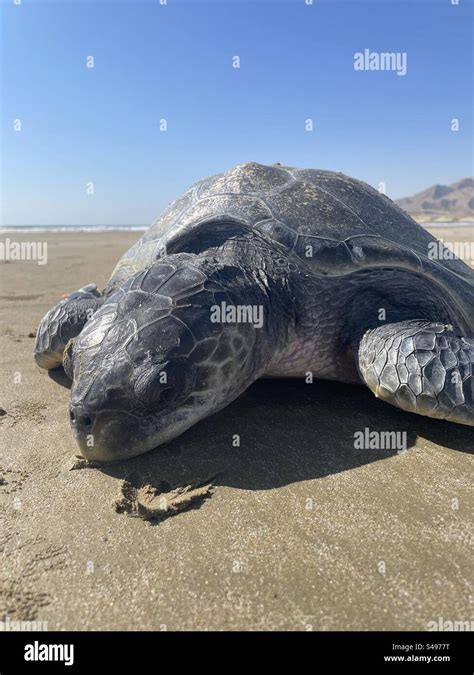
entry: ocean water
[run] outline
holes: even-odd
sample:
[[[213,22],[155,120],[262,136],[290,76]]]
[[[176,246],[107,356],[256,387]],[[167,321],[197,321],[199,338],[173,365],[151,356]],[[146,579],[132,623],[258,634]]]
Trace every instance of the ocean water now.
[[[96,232],[119,231],[133,231],[142,232],[147,230],[150,225],[12,225],[0,226],[0,233],[16,233],[45,232]]]
[[[147,230],[150,225],[7,225],[5,226],[0,226],[0,234],[7,233],[20,232],[24,233],[37,232],[96,232],[119,231],[132,231],[143,232]],[[468,222],[460,221],[458,222],[434,222],[422,223],[422,227],[432,228],[455,227],[474,227],[474,222]]]

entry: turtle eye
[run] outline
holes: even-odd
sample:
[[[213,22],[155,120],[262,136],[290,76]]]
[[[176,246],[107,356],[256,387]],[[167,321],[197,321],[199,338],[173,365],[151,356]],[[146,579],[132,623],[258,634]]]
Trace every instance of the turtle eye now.
[[[135,381],[134,387],[139,403],[149,410],[154,410],[172,396],[171,386],[167,381],[166,372],[163,367],[152,368],[141,373]]]
[[[162,410],[177,406],[188,397],[194,381],[194,371],[185,359],[177,359],[155,366],[149,366],[139,374],[134,384],[135,392],[139,403],[145,408],[156,411],[158,407]]]
[[[73,349],[75,340],[71,338],[64,349],[62,363],[64,371],[68,378],[71,380],[73,379]]]

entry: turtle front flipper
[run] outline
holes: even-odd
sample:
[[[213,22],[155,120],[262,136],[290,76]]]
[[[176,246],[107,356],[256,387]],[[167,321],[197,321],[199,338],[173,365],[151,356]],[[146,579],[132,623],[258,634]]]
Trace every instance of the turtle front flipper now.
[[[474,427],[474,339],[457,336],[452,326],[424,321],[405,321],[399,323],[389,324],[367,331],[360,340],[357,353],[357,364],[360,376],[376,396],[404,410],[435,418],[444,419]]]
[[[34,357],[37,364],[42,368],[49,370],[61,366],[63,354],[65,348],[70,339],[74,338],[79,334],[86,323],[101,305],[104,300],[94,284],[90,284],[72,293],[66,298],[62,300],[45,315],[38,326],[34,351]]]

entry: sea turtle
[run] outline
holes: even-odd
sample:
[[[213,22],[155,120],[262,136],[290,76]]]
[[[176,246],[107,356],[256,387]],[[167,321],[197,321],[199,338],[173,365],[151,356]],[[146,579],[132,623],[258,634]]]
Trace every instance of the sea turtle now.
[[[107,461],[135,456],[177,436],[194,424],[228,405],[259,377],[313,377],[366,385],[379,397],[403,410],[474,426],[474,271],[442,245],[388,198],[363,182],[335,172],[250,162],[198,182],[171,204],[119,261],[102,295],[93,284],[75,292],[45,315],[37,332],[35,359],[40,366],[49,369],[61,365],[72,380],[70,420],[82,453],[88,459]]]

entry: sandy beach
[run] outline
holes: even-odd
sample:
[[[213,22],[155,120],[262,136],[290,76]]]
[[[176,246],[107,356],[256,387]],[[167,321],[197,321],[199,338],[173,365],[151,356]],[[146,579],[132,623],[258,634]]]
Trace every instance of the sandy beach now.
[[[100,468],[73,468],[76,447],[69,429],[67,381],[61,371],[49,374],[35,366],[32,356],[35,329],[42,316],[64,294],[93,281],[103,288],[118,257],[140,236],[137,232],[8,234],[15,241],[36,240],[48,243],[48,263],[0,261],[0,305],[3,319],[0,338],[1,382],[0,537],[3,559],[0,575],[0,619],[45,621],[49,630],[429,630],[432,621],[472,619],[472,576],[470,571],[472,535],[472,498],[469,491],[474,443],[473,429],[404,413],[374,398],[367,388],[323,382],[261,380],[226,410],[194,427],[173,442],[133,460]],[[163,492],[210,480],[214,486],[194,507],[155,523],[116,511],[124,480],[137,490],[148,484]],[[363,429],[407,431],[408,447],[405,452],[354,449],[354,433]],[[435,235],[448,241],[467,238],[466,228],[434,228]],[[241,447],[233,447],[232,434],[241,434]]]

